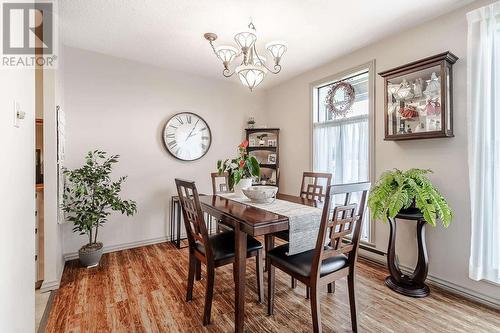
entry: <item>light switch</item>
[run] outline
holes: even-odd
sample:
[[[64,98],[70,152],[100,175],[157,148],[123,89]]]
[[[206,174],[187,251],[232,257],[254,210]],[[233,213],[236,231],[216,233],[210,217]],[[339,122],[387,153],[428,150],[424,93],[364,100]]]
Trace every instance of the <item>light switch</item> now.
[[[15,101],[14,102],[14,126],[16,127],[20,127],[20,124],[21,120],[24,120],[26,116],[26,114],[23,110],[22,112],[19,102]]]

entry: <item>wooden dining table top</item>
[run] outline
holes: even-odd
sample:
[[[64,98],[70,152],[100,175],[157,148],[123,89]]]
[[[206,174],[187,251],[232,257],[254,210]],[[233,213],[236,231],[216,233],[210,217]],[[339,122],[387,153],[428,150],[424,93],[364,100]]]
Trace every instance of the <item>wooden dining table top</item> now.
[[[218,195],[206,195],[199,198],[200,202],[204,209],[208,211],[213,215],[219,217],[223,223],[233,224],[235,220],[239,222],[242,229],[247,233],[253,236],[258,236],[281,231],[288,230],[288,217],[260,208],[249,205]],[[319,207],[323,204],[316,200],[303,198],[296,196],[277,193],[277,199],[283,200],[299,204],[315,207]]]

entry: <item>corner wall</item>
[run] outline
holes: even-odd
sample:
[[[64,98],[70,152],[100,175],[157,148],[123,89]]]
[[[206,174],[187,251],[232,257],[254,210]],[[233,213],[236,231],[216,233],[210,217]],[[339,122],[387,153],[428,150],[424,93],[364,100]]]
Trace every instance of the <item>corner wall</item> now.
[[[258,91],[253,93],[238,83],[203,78],[79,49],[64,47],[65,69],[64,73],[66,125],[66,167],[73,168],[80,166],[88,150],[101,149],[113,154],[120,154],[120,160],[114,171],[114,176],[128,175],[122,194],[124,198],[137,200],[138,212],[133,218],[114,213],[100,232],[100,239],[108,250],[141,245],[162,241],[170,236],[169,219],[170,197],[176,194],[174,177],[196,180],[200,193],[211,193],[210,172],[215,171],[216,160],[234,156],[237,152],[236,147],[244,137],[244,128],[249,115],[262,120],[262,95]],[[209,124],[212,134],[212,145],[207,154],[198,161],[184,162],[173,158],[165,149],[162,142],[162,132],[165,122],[174,114],[181,111],[189,111],[199,114]],[[64,252],[67,258],[75,257],[76,252],[86,241],[85,237],[72,233],[70,223],[63,226]]]
[[[454,138],[398,142],[384,141],[384,126],[383,122],[384,102],[383,78],[377,75],[375,79],[375,173],[377,177],[385,170],[396,168],[405,169],[415,167],[432,169],[435,173],[430,177],[449,202],[455,213],[454,221],[448,229],[427,227],[427,242],[430,261],[429,274],[434,280],[500,305],[500,287],[486,282],[477,282],[468,278],[468,266],[470,246],[470,213],[467,160],[466,105],[466,69],[467,25],[465,13],[493,1],[479,1],[406,31],[395,31],[395,35],[325,64],[266,91],[265,101],[269,125],[281,128],[280,158],[282,193],[296,194],[300,187],[301,174],[312,166],[311,158],[310,83],[376,59],[376,73],[416,60],[449,50],[460,58],[454,66]],[[402,265],[414,266],[416,259],[415,225],[403,221],[398,226],[397,252]],[[376,249],[386,252],[389,234],[389,225],[378,222],[374,225]]]

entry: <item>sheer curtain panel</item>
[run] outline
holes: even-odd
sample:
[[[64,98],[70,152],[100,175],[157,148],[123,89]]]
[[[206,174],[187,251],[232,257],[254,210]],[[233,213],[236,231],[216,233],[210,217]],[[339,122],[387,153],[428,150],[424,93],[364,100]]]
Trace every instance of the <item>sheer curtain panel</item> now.
[[[467,95],[468,149],[471,213],[471,249],[469,267],[469,275],[472,280],[487,280],[500,284],[500,1],[467,13],[468,24],[467,67]]]

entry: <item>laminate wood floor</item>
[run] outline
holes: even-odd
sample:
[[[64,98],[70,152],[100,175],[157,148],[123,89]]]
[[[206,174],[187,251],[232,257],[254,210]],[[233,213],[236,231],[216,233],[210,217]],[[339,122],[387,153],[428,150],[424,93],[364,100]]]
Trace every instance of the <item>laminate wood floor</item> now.
[[[217,269],[211,325],[202,327],[205,279],[195,283],[193,302],[185,303],[187,269],[187,249],[178,250],[170,242],[105,254],[99,268],[91,269],[80,268],[77,261],[68,262],[48,320],[46,332],[233,332],[233,290],[232,265]],[[363,260],[358,263],[357,288],[359,332],[483,332],[487,333],[500,332],[500,312],[474,303],[431,286],[431,296],[421,299],[408,298],[393,292],[384,286],[384,279],[388,274],[384,268]],[[254,259],[250,259],[247,266],[246,323],[247,332],[311,332],[311,320],[309,302],[304,298],[305,290],[301,284],[295,289],[291,289],[289,277],[277,269],[275,315],[271,317],[266,316],[266,304],[257,304],[255,269]],[[336,292],[332,294],[323,293],[321,300],[323,332],[350,332],[350,319],[345,279],[337,282]]]

